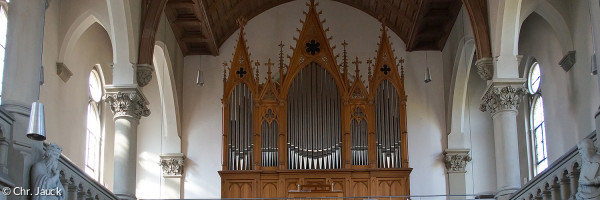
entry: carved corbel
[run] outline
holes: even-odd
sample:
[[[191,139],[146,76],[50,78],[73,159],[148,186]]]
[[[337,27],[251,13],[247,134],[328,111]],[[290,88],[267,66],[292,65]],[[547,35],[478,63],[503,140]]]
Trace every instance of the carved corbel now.
[[[73,74],[67,67],[64,63],[56,63],[56,72],[59,77],[66,83],[70,78]]]
[[[136,74],[137,82],[139,87],[143,87],[147,85],[152,79],[152,75],[154,72],[154,68],[152,65],[144,64],[138,64],[136,70]]]
[[[481,58],[477,60],[475,64],[477,68],[478,72],[478,73],[483,80],[491,80],[493,77],[494,70],[493,63],[493,59],[488,57],[484,58]]]
[[[166,154],[160,155],[161,161],[160,160],[160,165],[162,169],[162,174],[164,178],[178,178],[183,176],[184,170],[184,161],[185,159],[183,154],[181,153],[175,153],[171,154]]]
[[[448,173],[464,173],[467,171],[465,170],[467,163],[472,160],[471,159],[470,154],[469,156],[470,149],[446,149],[444,153],[444,160]]]

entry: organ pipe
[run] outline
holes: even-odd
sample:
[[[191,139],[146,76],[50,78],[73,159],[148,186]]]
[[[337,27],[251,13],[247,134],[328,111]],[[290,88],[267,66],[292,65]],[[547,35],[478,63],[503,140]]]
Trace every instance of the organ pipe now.
[[[253,141],[252,132],[253,128],[252,117],[253,106],[252,99],[252,95],[249,89],[243,84],[238,84],[232,93],[229,103],[230,107],[229,114],[229,136],[228,140],[229,154],[229,158],[228,165],[230,170],[252,170]]]
[[[394,86],[388,80],[384,80],[377,89],[375,99],[376,146],[377,150],[377,166],[380,168],[401,168],[401,133],[399,107],[398,108],[399,100],[398,95]]]
[[[341,168],[341,152],[342,148],[341,119],[341,110],[339,94],[337,90],[336,84],[331,76],[327,71],[316,63],[311,63],[300,71],[293,81],[288,96],[288,152],[290,157],[288,164],[288,169],[330,169]]]
[[[266,120],[262,122],[261,129],[261,145],[262,167],[273,167],[277,166],[278,160],[278,134],[277,134],[279,127],[277,121],[273,121],[269,124]],[[273,118],[273,114],[272,110],[268,110],[267,114],[266,114],[265,118]]]

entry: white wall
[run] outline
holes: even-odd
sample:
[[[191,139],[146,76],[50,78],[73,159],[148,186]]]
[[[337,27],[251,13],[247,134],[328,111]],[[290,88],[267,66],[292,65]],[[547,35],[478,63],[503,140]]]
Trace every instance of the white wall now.
[[[475,42],[472,35],[472,30],[468,15],[463,8],[459,14],[446,44],[443,50],[444,72],[444,78],[447,101],[447,132],[449,136],[448,144],[449,148],[467,148],[471,150],[470,154],[473,159],[466,165],[466,186],[465,194],[494,194],[496,190],[496,172],[492,121],[489,113],[480,111],[481,97],[486,89],[487,83],[477,74],[477,68],[474,64]],[[450,188],[456,183],[448,182]]]
[[[540,63],[542,76],[541,89],[544,100],[544,105],[546,125],[546,134],[549,162],[555,161],[569,149],[575,146],[577,142],[595,130],[594,115],[600,102],[597,78],[590,75],[590,61],[592,45],[587,1],[578,0],[566,5],[561,1],[550,1],[554,9],[558,11],[570,26],[568,30],[574,38],[566,38],[572,40],[576,54],[576,63],[570,71],[565,72],[558,63],[565,54],[564,45],[560,43],[562,39],[552,27],[556,21],[548,21],[535,12],[527,17],[521,26],[519,41],[519,54],[533,57]],[[521,73],[527,70],[522,66]],[[525,79],[528,74],[524,74]]]
[[[231,59],[238,33],[237,31],[222,45],[219,56],[186,56],[185,61],[185,70],[183,87],[182,148],[188,159],[186,163],[185,198],[213,198],[220,197],[220,179],[217,171],[221,170],[222,132],[222,115],[221,100],[223,89],[223,72],[222,63]],[[428,64],[431,69],[433,82],[426,85],[423,81],[425,69],[425,52],[405,52],[405,45],[398,36],[389,31],[396,56],[405,58],[408,123],[408,135],[410,166],[414,169],[411,175],[411,194],[446,194],[445,173],[441,154],[446,145],[444,92],[443,86],[441,52],[428,52]],[[337,45],[336,53],[341,53],[343,39],[348,42],[349,58],[359,57],[363,62],[360,68],[364,79],[367,72],[365,59],[374,57],[380,33],[380,22],[361,11],[346,5],[331,1],[320,1],[319,9],[323,10],[321,17],[326,19],[325,27],[329,27],[328,36],[333,36],[331,43]],[[273,8],[249,20],[245,30],[252,59],[265,63],[269,57],[273,61],[278,60],[279,42],[283,41],[287,46],[283,49],[285,54],[292,54],[288,46],[296,44],[292,38],[299,35],[295,30],[302,27],[298,20],[304,18],[302,11],[307,9],[304,1],[294,1]],[[196,70],[199,65],[205,74],[205,86],[200,88],[195,85]],[[266,66],[262,65],[260,69],[261,73],[261,81],[264,81]],[[274,73],[276,80],[279,73]]]
[[[135,55],[129,54],[125,55],[114,52],[115,48],[112,44],[118,44],[118,49],[125,48],[127,53],[129,45],[137,46],[137,35],[139,35],[139,15],[141,7],[141,0],[131,0],[124,4],[122,10],[117,10],[119,1],[110,0],[92,1],[54,0],[46,11],[43,61],[44,69],[45,83],[41,88],[41,101],[45,104],[46,122],[46,127],[48,135],[48,142],[54,142],[63,147],[63,154],[80,168],[84,170],[85,158],[85,143],[87,103],[89,98],[88,89],[88,78],[93,66],[99,65],[104,86],[113,83],[113,66],[115,56],[127,57],[125,60],[137,60],[137,47],[133,51]],[[157,76],[167,76],[160,79],[168,82],[164,84],[166,88],[165,94],[171,98],[167,101],[170,111],[169,119],[160,115],[161,99],[158,95],[158,87],[150,88],[143,92],[149,94],[150,108],[154,111],[150,119],[141,119],[139,135],[143,137],[148,129],[162,123],[143,122],[163,118],[168,119],[171,135],[169,148],[175,148],[167,153],[180,152],[179,129],[179,115],[178,108],[181,103],[181,89],[177,89],[177,85],[181,88],[183,69],[183,56],[168,24],[162,23],[156,37],[162,52],[166,50],[153,78],[153,83],[157,82]],[[114,128],[113,115],[108,104],[101,102],[100,107],[102,128],[104,135],[104,150],[100,153],[104,160],[101,167],[103,170],[101,180],[107,188],[112,189],[113,180]],[[73,74],[66,84],[56,73],[56,62],[62,62],[70,69]],[[138,143],[140,152],[156,149],[152,142],[161,141],[160,137],[150,141]],[[115,20],[122,24],[136,24],[129,28],[123,28],[116,24],[110,24]],[[124,32],[134,41],[118,40]],[[154,168],[160,169],[157,161]]]

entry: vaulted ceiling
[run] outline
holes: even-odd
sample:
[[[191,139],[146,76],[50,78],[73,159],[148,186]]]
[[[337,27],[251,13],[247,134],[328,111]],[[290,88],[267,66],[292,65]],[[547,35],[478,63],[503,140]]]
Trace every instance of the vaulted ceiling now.
[[[292,0],[168,0],[164,11],[178,40],[184,55],[218,55],[218,49],[237,29],[236,19],[241,16],[250,19],[267,10]],[[462,5],[461,0],[334,0],[359,9],[372,16],[379,19],[383,18],[387,26],[394,32],[406,43],[408,51],[423,50],[439,50],[443,48]]]

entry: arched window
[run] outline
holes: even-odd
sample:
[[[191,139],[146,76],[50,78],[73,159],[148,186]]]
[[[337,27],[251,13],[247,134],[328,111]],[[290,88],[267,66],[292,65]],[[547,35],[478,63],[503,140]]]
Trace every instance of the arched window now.
[[[101,129],[100,116],[99,106],[102,94],[102,86],[100,78],[96,68],[90,72],[89,79],[89,100],[87,110],[87,126],[86,137],[85,172],[96,180],[100,180],[100,168],[102,147],[103,141]]]
[[[7,21],[8,23],[7,14],[8,4],[9,0],[0,0],[0,94],[2,93],[3,74],[4,70],[5,51],[7,38],[6,39],[7,31]],[[0,103],[2,98],[0,95],[0,101]]]
[[[534,63],[530,66],[528,78],[528,90],[531,95],[530,102],[530,126],[532,146],[532,153],[534,168],[534,174],[538,174],[548,167],[547,153],[546,142],[545,125],[543,101],[540,85],[541,81],[541,77],[540,66],[538,62],[532,62]]]

